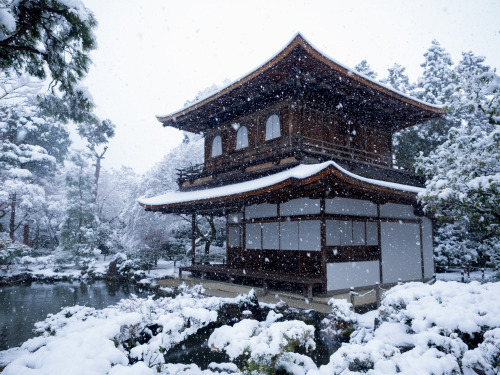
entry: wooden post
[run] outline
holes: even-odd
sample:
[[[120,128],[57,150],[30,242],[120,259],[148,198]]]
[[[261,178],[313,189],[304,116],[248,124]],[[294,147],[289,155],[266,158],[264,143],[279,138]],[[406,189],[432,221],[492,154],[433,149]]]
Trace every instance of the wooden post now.
[[[465,281],[465,274],[463,268],[461,271],[461,282],[464,283]]]
[[[481,268],[482,276],[481,275],[482,281],[484,281],[485,277],[485,269],[483,268]]]
[[[195,222],[196,218],[196,214],[192,214],[191,237],[191,242],[192,260],[192,265],[196,264],[195,263],[195,227],[196,223]]]
[[[379,308],[381,304],[381,294],[380,283],[378,282],[375,283],[376,300],[376,304],[377,308]]]
[[[350,287],[350,293],[349,291],[350,297],[350,301],[353,307],[353,311],[355,312],[355,308],[354,301],[355,296],[354,287]]]

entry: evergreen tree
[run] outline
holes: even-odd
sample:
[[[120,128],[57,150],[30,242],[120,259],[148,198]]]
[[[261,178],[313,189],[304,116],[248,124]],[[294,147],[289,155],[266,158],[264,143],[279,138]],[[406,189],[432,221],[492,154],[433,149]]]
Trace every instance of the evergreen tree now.
[[[60,236],[62,249],[72,255],[78,265],[82,265],[84,269],[88,267],[93,258],[98,252],[97,248],[98,226],[98,221],[95,214],[95,208],[93,191],[94,187],[94,179],[93,174],[84,153],[76,152],[70,158],[71,164],[68,168],[66,175],[66,203],[65,218],[62,227]]]
[[[455,69],[452,76],[455,88],[450,105],[449,117],[453,116],[465,121],[471,126],[477,125],[482,126],[487,123],[494,125],[500,125],[500,77],[496,75],[496,71],[483,64],[485,59],[484,57],[476,56],[471,52],[463,52],[462,59]]]
[[[377,77],[377,73],[374,71],[372,69],[366,60],[362,60],[359,64],[356,65],[354,69],[358,72],[372,79],[376,79]]]
[[[395,134],[393,139],[395,164],[400,167],[412,170],[414,169],[415,161],[421,152],[425,157],[447,139],[448,132],[451,127],[457,124],[457,119],[453,117],[444,117],[409,128],[403,130]],[[446,109],[450,104],[455,85],[452,79],[453,74],[452,69],[452,62],[450,56],[440,45],[435,39],[428,50],[424,55],[424,61],[421,65],[424,69],[423,75],[418,81],[415,88],[410,93],[410,95],[430,104],[438,104],[444,105]]]
[[[29,234],[27,225],[34,220],[34,216],[42,207],[45,202],[45,194],[44,187],[56,169],[56,163],[63,160],[70,144],[69,135],[64,126],[47,117],[38,107],[35,98],[25,98],[23,104],[16,104],[0,105],[0,121],[2,125],[0,129],[0,178],[2,182],[0,193],[0,206],[5,216],[9,213],[9,234],[13,239],[17,229],[24,224],[24,231],[25,242],[28,241]]]
[[[390,68],[388,68],[388,77],[381,80],[382,83],[387,84],[396,90],[406,94],[410,92],[413,88],[409,81],[409,77],[405,73],[406,68],[401,65],[397,63],[393,63],[395,64]]]
[[[420,65],[424,69],[422,77],[418,80],[416,89],[414,95],[421,100],[431,104],[444,105],[448,104],[454,89],[452,82],[452,61],[449,53],[444,50],[436,40],[433,40],[429,49],[424,55],[424,62]]]
[[[427,212],[433,213],[437,219],[449,222],[463,229],[461,235],[450,237],[450,233],[440,239],[442,243],[453,241],[451,248],[458,252],[457,258],[461,258],[463,264],[479,260],[478,256],[487,257],[492,264],[500,265],[500,214],[498,210],[500,203],[500,126],[495,126],[492,131],[478,126],[471,127],[465,122],[460,128],[451,128],[449,137],[447,141],[427,157],[420,157],[417,164],[419,172],[429,178],[426,184],[426,191],[418,197]]]
[[[77,82],[85,76],[91,63],[88,53],[96,47],[96,39],[93,30],[98,24],[91,12],[78,0],[67,1],[53,0],[2,0],[0,11],[0,68],[4,71],[12,70],[19,74],[25,73],[44,80],[49,72],[53,87],[58,86],[62,92],[71,92]]]

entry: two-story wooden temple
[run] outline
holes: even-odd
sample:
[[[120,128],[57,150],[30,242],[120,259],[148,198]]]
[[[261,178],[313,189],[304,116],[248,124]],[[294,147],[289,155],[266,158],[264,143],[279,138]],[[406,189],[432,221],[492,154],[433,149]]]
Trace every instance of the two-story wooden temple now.
[[[157,118],[164,125],[205,136],[205,159],[203,168],[180,176],[180,191],[139,200],[147,210],[168,213],[217,215],[227,217],[227,265],[192,265],[188,270],[209,275],[272,283],[277,287],[284,283],[307,287],[309,296],[314,291],[334,291],[402,281],[430,279],[434,273],[432,223],[419,209],[415,196],[422,190],[422,182],[410,172],[392,166],[392,136],[394,132],[442,116],[440,108],[419,101],[382,85],[339,64],[312,47],[301,35],[297,35],[280,53],[254,71],[216,93],[173,114]]]

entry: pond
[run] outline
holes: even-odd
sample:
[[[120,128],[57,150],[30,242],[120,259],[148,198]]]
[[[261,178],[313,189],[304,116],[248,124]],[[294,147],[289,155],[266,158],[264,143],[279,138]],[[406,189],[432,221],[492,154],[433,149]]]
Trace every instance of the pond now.
[[[20,345],[33,336],[34,323],[45,319],[47,314],[59,312],[65,306],[83,305],[100,309],[115,304],[124,298],[128,298],[131,293],[143,297],[148,294],[135,284],[104,281],[95,281],[90,283],[72,282],[59,282],[54,284],[34,283],[30,285],[0,286],[0,351]]]

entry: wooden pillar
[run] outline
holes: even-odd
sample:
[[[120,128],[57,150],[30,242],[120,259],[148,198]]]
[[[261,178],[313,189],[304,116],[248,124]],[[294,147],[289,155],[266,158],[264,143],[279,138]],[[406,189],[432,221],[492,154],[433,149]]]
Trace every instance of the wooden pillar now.
[[[191,226],[191,242],[192,260],[192,265],[196,264],[195,263],[195,228],[196,224],[195,222],[196,218],[196,214],[193,213],[192,215]]]
[[[322,287],[322,292],[325,293],[327,292],[327,282],[328,284],[327,275],[327,261],[326,238],[326,199],[324,195],[320,200],[320,225],[321,247],[321,273],[324,281]]]

